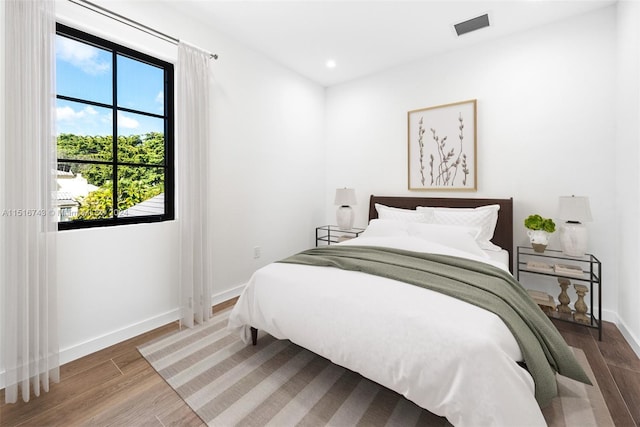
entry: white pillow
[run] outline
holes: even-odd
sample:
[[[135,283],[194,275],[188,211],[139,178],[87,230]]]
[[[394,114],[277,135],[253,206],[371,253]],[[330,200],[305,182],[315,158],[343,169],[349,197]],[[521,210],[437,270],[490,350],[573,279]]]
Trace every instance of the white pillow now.
[[[390,207],[380,204],[375,203],[375,208],[378,214],[378,219],[386,219],[403,221],[410,222],[426,222],[424,214],[416,210],[403,209]]]
[[[482,250],[476,240],[476,238],[481,231],[480,227],[457,226],[449,225],[418,223],[410,223],[408,226],[408,232],[410,236],[419,238],[436,243],[483,258],[489,258],[488,254]]]
[[[434,238],[446,238],[448,234],[455,233],[466,233],[475,240],[479,236],[482,231],[480,227],[462,226],[437,224],[421,223],[409,223],[406,228],[410,236],[418,236],[426,238],[430,236],[434,236]]]
[[[490,205],[473,208],[442,208],[438,207],[432,208],[428,208],[433,210],[433,222],[437,224],[463,226],[479,227],[481,231],[476,240],[481,249],[495,251],[500,251],[503,249],[492,243],[491,240],[493,238],[498,217],[498,213],[500,205],[495,205]],[[417,210],[421,210],[420,206]]]
[[[409,222],[396,220],[384,219],[372,219],[365,230],[365,231],[360,234],[361,237],[379,237],[402,236],[409,236],[408,229]]]
[[[420,206],[415,209],[422,214],[424,218],[424,222],[433,224],[434,223],[435,223],[434,217],[434,213],[436,208],[432,207],[428,207]]]

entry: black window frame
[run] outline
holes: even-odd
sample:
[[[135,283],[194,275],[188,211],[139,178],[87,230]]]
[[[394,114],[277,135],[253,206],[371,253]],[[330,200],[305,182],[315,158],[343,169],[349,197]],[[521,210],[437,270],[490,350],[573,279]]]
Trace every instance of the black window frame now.
[[[111,218],[81,220],[58,222],[58,230],[68,230],[121,225],[170,221],[175,219],[175,154],[174,143],[175,139],[174,82],[174,66],[170,63],[119,44],[65,25],[60,23],[56,23],[56,34],[87,44],[110,51],[112,56],[112,89],[113,93],[111,104],[107,104],[58,94],[56,88],[56,99],[64,100],[94,106],[111,109],[113,114],[112,134],[113,138],[113,151],[112,160],[106,161],[71,159],[58,158],[56,163],[99,164],[111,166],[113,175],[113,212]],[[117,107],[117,55],[126,57],[164,69],[164,114],[160,115],[124,107]],[[118,136],[117,129],[118,111],[133,113],[164,119],[164,163],[160,165],[122,162],[118,160]],[[125,217],[119,217],[117,208],[118,186],[118,170],[119,166],[128,167],[153,167],[164,168],[164,213],[153,215],[140,215]]]

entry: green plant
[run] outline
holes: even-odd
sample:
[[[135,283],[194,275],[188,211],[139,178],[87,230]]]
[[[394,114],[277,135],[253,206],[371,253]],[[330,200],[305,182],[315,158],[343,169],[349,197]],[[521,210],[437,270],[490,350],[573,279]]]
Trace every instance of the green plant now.
[[[544,218],[537,214],[534,214],[529,216],[524,220],[524,224],[527,229],[536,230],[543,230],[550,233],[554,233],[556,226],[553,220],[549,218]]]

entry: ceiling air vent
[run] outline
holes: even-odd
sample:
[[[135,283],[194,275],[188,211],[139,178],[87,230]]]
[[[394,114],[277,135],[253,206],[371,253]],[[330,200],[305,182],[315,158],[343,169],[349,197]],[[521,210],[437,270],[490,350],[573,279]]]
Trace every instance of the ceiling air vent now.
[[[490,25],[489,20],[488,14],[485,14],[454,25],[455,30],[458,36],[489,26]]]

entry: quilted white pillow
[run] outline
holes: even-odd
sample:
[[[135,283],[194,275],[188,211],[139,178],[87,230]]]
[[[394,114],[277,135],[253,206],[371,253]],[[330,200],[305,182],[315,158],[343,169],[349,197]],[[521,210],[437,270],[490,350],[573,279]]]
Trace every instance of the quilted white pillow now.
[[[372,237],[409,236],[408,229],[409,222],[396,220],[384,219],[372,219],[364,232],[359,235],[362,237]]]
[[[425,214],[416,210],[403,209],[390,207],[380,204],[375,204],[375,208],[378,214],[378,219],[385,219],[402,221],[411,222],[426,222]]]
[[[497,205],[490,205],[473,208],[428,208],[433,210],[433,222],[437,224],[461,226],[479,227],[481,231],[476,240],[481,248],[485,250],[496,251],[503,250],[498,246],[490,242],[493,237],[498,217],[498,212],[501,206]],[[421,207],[416,210],[420,211]]]

